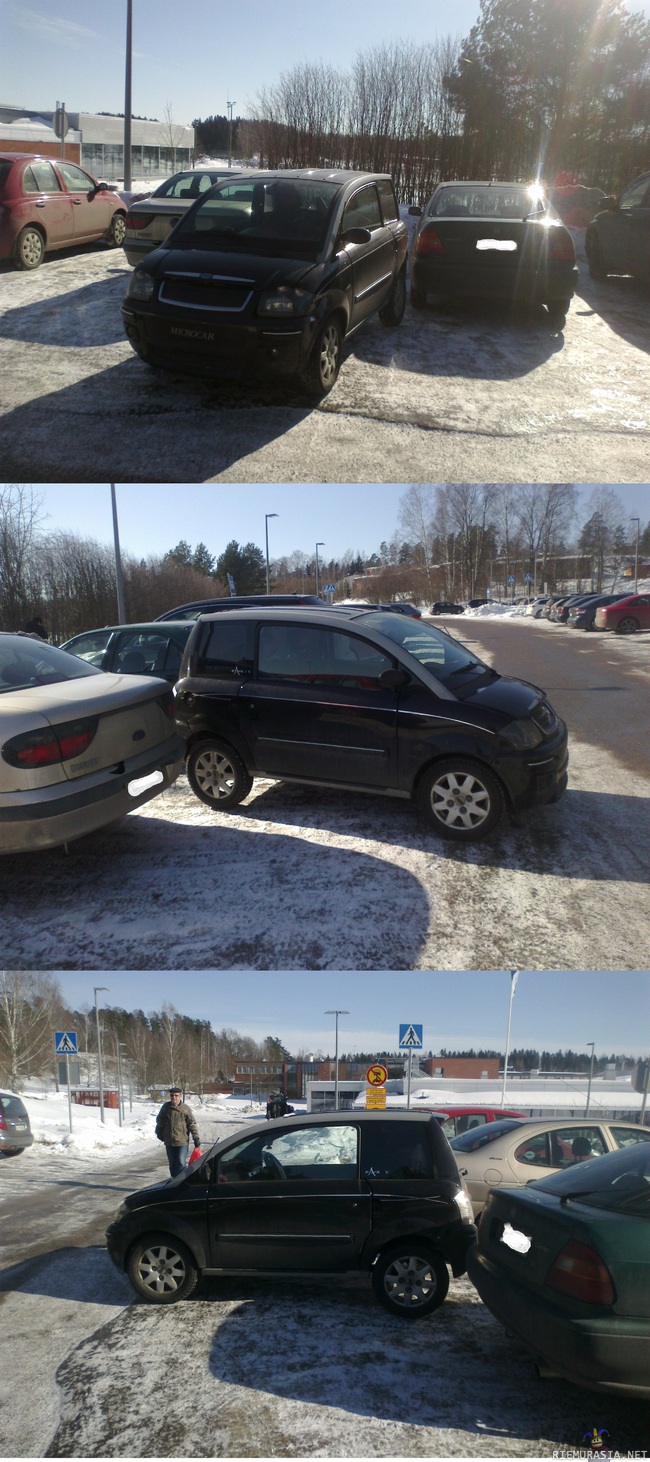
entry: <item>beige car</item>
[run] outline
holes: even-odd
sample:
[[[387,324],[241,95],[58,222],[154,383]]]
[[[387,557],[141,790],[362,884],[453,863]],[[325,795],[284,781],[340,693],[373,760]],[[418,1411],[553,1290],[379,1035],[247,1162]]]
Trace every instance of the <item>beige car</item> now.
[[[180,172],[165,180],[149,195],[131,200],[126,220],[126,233],[124,244],[127,261],[135,266],[149,253],[163,243],[174,225],[195,200],[215,184],[230,176],[236,176],[240,170],[221,168],[202,168]]]
[[[470,1130],[451,1140],[459,1171],[471,1199],[475,1220],[480,1215],[489,1191],[498,1187],[520,1187],[561,1170],[636,1142],[650,1140],[650,1128],[624,1121],[589,1119],[527,1120],[504,1119]]]
[[[59,846],[119,819],[168,787],[182,770],[184,745],[176,730],[172,689],[164,680],[142,675],[106,673],[30,634],[0,633],[0,852],[7,854]]]

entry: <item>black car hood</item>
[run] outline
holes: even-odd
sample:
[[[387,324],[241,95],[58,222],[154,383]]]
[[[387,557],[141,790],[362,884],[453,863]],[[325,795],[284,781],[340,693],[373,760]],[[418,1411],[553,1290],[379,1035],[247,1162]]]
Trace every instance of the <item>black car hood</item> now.
[[[533,710],[544,698],[544,691],[530,683],[506,676],[501,676],[467,693],[470,687],[466,687],[462,698],[465,704],[469,703],[480,709],[499,712],[506,720],[525,718],[530,715]]]
[[[251,280],[257,289],[269,289],[282,285],[295,288],[302,287],[315,291],[328,271],[332,269],[332,263],[316,263],[306,260],[271,257],[245,251],[228,252],[219,250],[178,249],[162,247],[151,252],[143,267],[157,278],[175,272]]]

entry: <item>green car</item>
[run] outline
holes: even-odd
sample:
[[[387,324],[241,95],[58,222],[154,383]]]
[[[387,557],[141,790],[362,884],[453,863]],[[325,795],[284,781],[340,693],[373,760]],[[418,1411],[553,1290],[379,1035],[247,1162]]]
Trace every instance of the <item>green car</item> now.
[[[59,647],[105,672],[125,674],[152,675],[166,680],[173,686],[177,680],[186,642],[193,627],[193,621],[181,620],[163,623],[153,622],[106,627],[77,635]]]
[[[483,1301],[501,1323],[532,1354],[541,1375],[562,1378],[587,1388],[639,1398],[650,1398],[650,1140],[640,1140],[616,1151],[537,1181],[522,1190],[499,1189],[490,1193],[482,1213],[477,1242],[468,1253],[467,1270]],[[649,1129],[639,1128],[640,1137],[650,1138]]]

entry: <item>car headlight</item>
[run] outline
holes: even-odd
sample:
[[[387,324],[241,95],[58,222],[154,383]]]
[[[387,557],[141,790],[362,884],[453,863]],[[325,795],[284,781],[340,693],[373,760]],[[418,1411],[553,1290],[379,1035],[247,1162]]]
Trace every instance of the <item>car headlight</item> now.
[[[472,1204],[468,1194],[464,1188],[459,1190],[454,1196],[454,1201],[462,1219],[474,1223]]]
[[[149,274],[143,271],[136,269],[133,274],[129,283],[127,292],[127,296],[135,299],[146,300],[150,299],[154,291],[155,286],[153,277]]]
[[[280,317],[303,316],[307,311],[314,296],[308,291],[300,289],[294,289],[287,286],[281,286],[276,289],[268,291],[262,294],[258,306],[257,313],[271,317]]]
[[[125,1202],[120,1205],[114,1216],[113,1222],[118,1222],[127,1216],[130,1210]]]
[[[544,740],[543,733],[534,721],[528,719],[513,721],[503,728],[500,733],[501,738],[506,740],[514,747],[518,749],[530,749],[539,746]]]

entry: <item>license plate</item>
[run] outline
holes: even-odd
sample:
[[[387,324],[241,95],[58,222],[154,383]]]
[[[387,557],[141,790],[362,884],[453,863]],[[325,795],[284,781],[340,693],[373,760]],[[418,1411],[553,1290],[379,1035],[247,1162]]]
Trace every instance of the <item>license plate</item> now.
[[[502,252],[515,252],[517,248],[516,240],[478,239],[476,245],[477,250],[484,251],[492,250]]]
[[[27,1124],[23,1121],[16,1121],[14,1125],[17,1130],[26,1130]]]
[[[528,1253],[532,1245],[532,1241],[530,1237],[522,1232],[513,1228],[510,1224],[505,1223],[500,1241],[516,1252],[523,1254]]]
[[[150,788],[163,782],[164,779],[162,771],[157,770],[148,775],[131,781],[128,785],[128,792],[133,797],[137,797]]]

